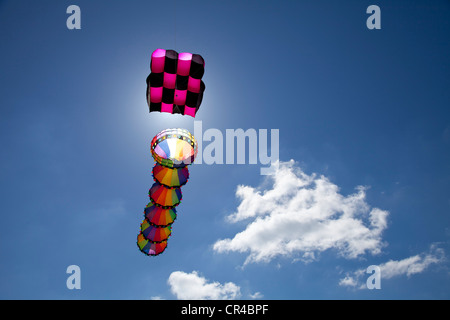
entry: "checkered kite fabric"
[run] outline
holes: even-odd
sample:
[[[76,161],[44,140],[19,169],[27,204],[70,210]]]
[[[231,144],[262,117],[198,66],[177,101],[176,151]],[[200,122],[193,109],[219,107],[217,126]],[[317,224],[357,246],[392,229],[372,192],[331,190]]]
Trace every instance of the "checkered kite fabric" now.
[[[197,54],[187,53],[178,53],[173,50],[156,49],[152,54],[150,67],[151,72],[147,79],[147,100],[150,112],[156,111],[160,112],[175,113],[195,117],[202,101],[205,85],[202,79],[204,72],[205,63],[203,57]]]

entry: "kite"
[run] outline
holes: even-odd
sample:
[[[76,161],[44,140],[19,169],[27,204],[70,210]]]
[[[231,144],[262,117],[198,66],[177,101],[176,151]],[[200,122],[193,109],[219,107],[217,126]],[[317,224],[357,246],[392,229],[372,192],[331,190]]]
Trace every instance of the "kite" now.
[[[157,206],[165,208],[172,208],[178,205],[181,201],[182,195],[180,187],[174,188],[169,188],[160,184],[157,182],[155,182],[149,191],[149,196],[151,201]]]
[[[156,49],[152,54],[150,66],[151,72],[146,81],[147,85],[146,95],[150,113],[155,111],[176,114],[188,115],[195,118],[197,112],[202,102],[205,85],[202,79],[204,72],[205,61],[199,54],[185,53],[187,52],[179,53],[173,50]]]
[[[171,225],[175,220],[177,216],[175,208],[164,208],[157,206],[150,202],[147,206],[144,211],[144,215],[148,222],[156,226],[165,227]]]
[[[159,227],[152,224],[145,219],[144,219],[141,224],[141,232],[144,237],[148,240],[154,243],[160,243],[167,240],[171,234],[172,228],[171,226],[163,227]]]
[[[172,233],[172,226],[177,216],[176,207],[180,204],[182,197],[181,187],[187,183],[189,178],[189,171],[187,166],[193,163],[198,153],[198,145],[194,136],[187,129],[174,128],[162,130],[152,139],[150,149],[152,156],[156,163],[152,170],[152,174],[154,182],[148,192],[150,201],[144,209],[144,219],[141,224],[137,239],[137,245],[141,252],[149,256],[156,256],[164,252],[167,247],[167,242]],[[203,80],[205,61],[199,54],[185,53],[178,53],[173,50],[156,49],[152,54],[150,66],[151,72],[146,80],[147,86],[146,94],[149,112],[164,112],[174,114],[188,115],[195,118],[202,101],[205,85]]]
[[[189,171],[187,166],[193,163],[198,151],[198,145],[193,135],[187,129],[166,129],[157,134],[152,140],[151,145],[151,150],[152,156],[156,162],[152,170],[154,182],[149,191],[149,195],[150,201],[144,210],[144,216],[138,236],[137,245],[142,252],[150,256],[155,256],[161,254],[167,248],[167,241],[171,235],[172,231],[172,226],[177,216],[175,207],[179,205],[182,199],[181,187],[185,185],[189,178]]]
[[[139,233],[137,243],[140,250],[144,253],[150,256],[155,256],[160,254],[166,249],[167,245],[167,240],[159,243],[152,242],[144,237],[142,233]]]
[[[154,180],[167,187],[180,187],[186,184],[188,180],[189,176],[189,172],[187,167],[177,168],[167,168],[157,163],[153,168],[152,173]]]
[[[197,143],[193,135],[187,129],[165,129],[156,135],[151,142],[151,152],[153,157],[157,163],[165,167],[172,168],[182,168],[192,163],[197,155],[198,149]]]

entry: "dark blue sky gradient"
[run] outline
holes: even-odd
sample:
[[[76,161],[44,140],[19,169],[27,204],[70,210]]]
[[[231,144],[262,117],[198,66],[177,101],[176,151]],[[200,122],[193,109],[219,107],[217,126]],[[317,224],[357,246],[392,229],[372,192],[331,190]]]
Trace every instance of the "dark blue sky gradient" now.
[[[448,261],[417,275],[386,280],[382,290],[351,290],[338,286],[341,270],[355,270],[363,266],[402,259],[428,250],[431,243],[439,243],[449,257],[450,213],[450,2],[446,1],[265,1],[32,1],[0,1],[0,142],[3,150],[0,161],[0,299],[148,299],[153,296],[173,299],[166,281],[172,271],[200,271],[208,280],[240,284],[243,297],[259,291],[268,299],[449,299],[450,282]],[[148,112],[145,93],[151,51],[159,48],[198,53],[205,57],[205,96],[196,120],[202,121],[203,129],[216,128],[225,133],[225,129],[280,129],[280,161],[296,160],[305,172],[323,174],[340,187],[342,195],[352,194],[358,185],[368,186],[367,203],[390,212],[389,225],[382,238],[389,244],[378,258],[368,255],[361,259],[345,260],[332,251],[324,252],[319,261],[307,264],[282,258],[267,264],[252,264],[241,270],[243,254],[214,254],[211,244],[239,232],[243,226],[226,224],[224,217],[234,212],[239,202],[234,193],[238,184],[256,187],[263,181],[258,165],[191,165],[191,178],[183,190],[183,200],[166,253],[154,258],[145,257],[136,247],[136,237],[152,181],[149,142],[162,129],[179,126],[193,131],[193,118]],[[82,290],[73,291],[66,289],[66,268],[73,263],[82,269]],[[73,3],[81,7],[82,30],[66,29],[66,8]],[[373,3],[381,7],[381,30],[366,29],[366,8]]]

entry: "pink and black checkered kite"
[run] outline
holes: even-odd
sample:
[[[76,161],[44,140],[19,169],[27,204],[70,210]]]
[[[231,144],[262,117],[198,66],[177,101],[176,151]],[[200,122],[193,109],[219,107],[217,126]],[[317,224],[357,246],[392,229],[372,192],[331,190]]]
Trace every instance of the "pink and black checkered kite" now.
[[[173,50],[156,49],[152,54],[150,67],[151,72],[147,79],[147,101],[150,112],[156,111],[160,112],[175,113],[195,117],[202,101],[205,85],[202,80],[205,63],[203,57],[197,54],[187,53],[178,53]]]

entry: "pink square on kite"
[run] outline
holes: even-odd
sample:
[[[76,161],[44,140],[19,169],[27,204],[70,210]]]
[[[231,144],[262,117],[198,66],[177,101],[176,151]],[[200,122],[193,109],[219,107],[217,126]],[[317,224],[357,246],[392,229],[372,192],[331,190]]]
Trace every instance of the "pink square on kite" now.
[[[161,112],[167,112],[172,113],[173,111],[173,104],[167,104],[163,102],[162,101],[161,108]]]
[[[179,53],[178,59],[183,60],[192,60],[192,53],[182,52],[183,53]]]
[[[180,53],[178,57],[177,74],[183,76],[187,76],[189,75],[190,67],[191,67],[192,55],[191,53]]]
[[[157,49],[152,53],[151,62],[151,71],[155,73],[160,73],[164,71],[165,62],[165,58],[166,50],[162,49]]]
[[[167,88],[168,89],[173,89],[175,88],[176,80],[176,74],[173,74],[165,72],[164,73],[163,87]]]
[[[196,109],[194,108],[190,108],[192,107],[185,106],[185,110],[184,114],[187,115],[194,117],[195,117]]]
[[[152,54],[152,58],[156,58],[165,57],[166,51],[166,50],[158,48],[158,49],[155,50]]]
[[[196,79],[191,77],[189,77],[188,84],[188,90],[194,93],[199,93],[200,91],[201,81],[200,79]]]
[[[150,101],[153,103],[158,103],[162,101],[163,89],[163,87],[151,87],[150,90]]]
[[[174,104],[179,105],[185,105],[186,101],[187,94],[187,90],[181,90],[175,89]]]

